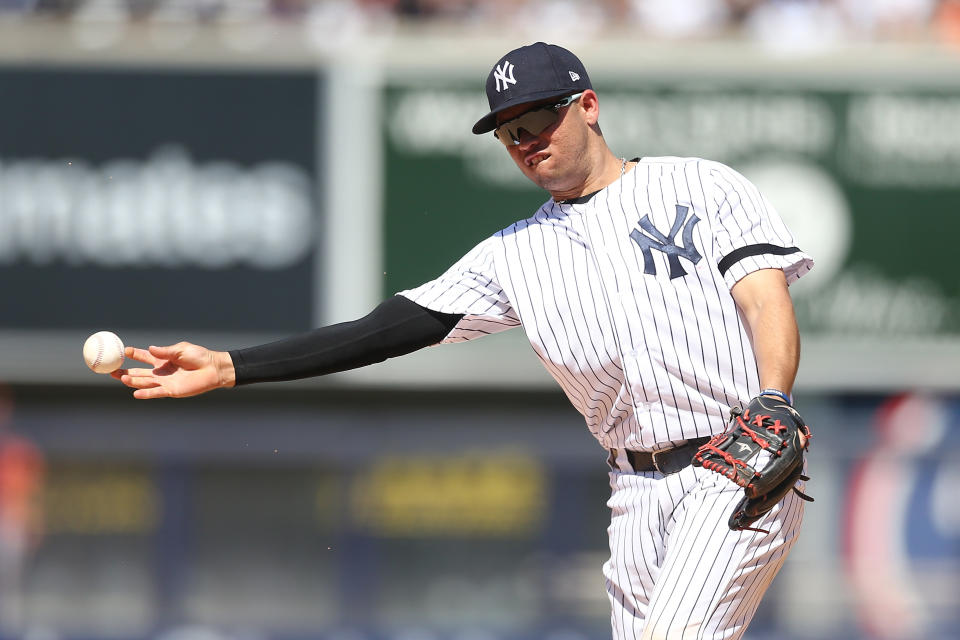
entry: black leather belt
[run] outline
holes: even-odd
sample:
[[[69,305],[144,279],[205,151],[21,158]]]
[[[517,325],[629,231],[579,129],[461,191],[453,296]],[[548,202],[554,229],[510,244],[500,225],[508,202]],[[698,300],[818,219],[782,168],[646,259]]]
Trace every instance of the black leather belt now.
[[[693,456],[701,446],[709,441],[711,437],[703,437],[688,441],[684,444],[677,447],[652,452],[629,450],[625,450],[626,457],[635,473],[654,471],[658,471],[666,475],[676,473],[691,464]],[[611,460],[616,460],[616,450],[611,450]]]

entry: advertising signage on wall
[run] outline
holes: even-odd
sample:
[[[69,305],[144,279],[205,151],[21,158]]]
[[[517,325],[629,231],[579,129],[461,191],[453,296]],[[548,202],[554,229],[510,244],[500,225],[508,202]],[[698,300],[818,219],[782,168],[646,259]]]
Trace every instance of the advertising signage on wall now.
[[[691,80],[638,82],[608,75],[600,84],[601,126],[614,152],[626,156],[699,156],[726,162],[753,180],[784,217],[801,247],[816,259],[817,267],[793,288],[801,331],[809,344],[862,345],[864,352],[886,359],[900,345],[915,341],[938,346],[931,350],[933,361],[945,361],[960,343],[960,285],[952,262],[960,221],[955,214],[960,206],[960,84],[922,87],[893,80],[868,86],[854,82],[824,86],[814,81],[771,82],[760,79],[722,83]],[[386,207],[385,292],[410,287],[435,276],[476,243],[503,226],[532,214],[548,195],[529,184],[495,140],[473,137],[469,128],[484,106],[477,87],[461,83],[443,87],[420,87],[397,80],[385,90]],[[414,117],[430,114],[431,127]],[[430,246],[431,252],[409,249]],[[917,383],[908,377],[899,384]]]
[[[120,330],[204,330],[258,333],[302,330],[311,327],[317,290],[313,275],[321,222],[316,195],[317,82],[315,73],[256,73],[152,70],[104,71],[0,68],[0,294],[5,301],[0,330],[82,330],[108,327]]]

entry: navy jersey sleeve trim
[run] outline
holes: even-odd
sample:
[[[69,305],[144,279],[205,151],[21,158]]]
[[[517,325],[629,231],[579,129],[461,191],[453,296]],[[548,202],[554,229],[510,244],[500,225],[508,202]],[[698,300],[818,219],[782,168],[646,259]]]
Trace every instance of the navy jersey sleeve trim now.
[[[402,296],[394,296],[379,305],[368,315],[357,320],[323,327],[303,334],[267,344],[230,351],[236,372],[236,386],[259,382],[292,380],[322,375],[357,368],[409,353],[442,341],[464,316],[441,313],[421,306]]]
[[[766,243],[751,245],[738,248],[720,260],[718,267],[720,274],[723,275],[735,264],[741,260],[748,257],[765,254],[780,255],[787,255],[801,251],[798,247],[783,247]]]

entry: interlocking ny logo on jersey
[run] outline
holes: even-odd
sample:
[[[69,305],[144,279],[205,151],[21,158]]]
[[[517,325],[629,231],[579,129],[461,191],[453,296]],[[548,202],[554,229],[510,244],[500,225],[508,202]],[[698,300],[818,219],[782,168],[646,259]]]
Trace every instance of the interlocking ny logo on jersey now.
[[[641,249],[644,259],[644,273],[652,275],[657,274],[652,253],[653,249],[663,252],[668,258],[671,279],[684,276],[687,272],[680,263],[680,257],[685,258],[695,264],[702,258],[694,245],[693,232],[696,225],[700,220],[693,212],[687,220],[688,207],[677,204],[675,219],[668,235],[662,234],[653,224],[646,214],[639,222],[640,227],[647,235],[636,229],[631,232],[630,237]],[[683,227],[682,239],[683,245],[679,247],[674,241]]]
[[[514,65],[505,60],[502,66],[496,66],[494,72],[494,78],[496,82],[496,89],[498,93],[503,89],[507,89],[509,84],[516,84],[516,81],[514,77]]]

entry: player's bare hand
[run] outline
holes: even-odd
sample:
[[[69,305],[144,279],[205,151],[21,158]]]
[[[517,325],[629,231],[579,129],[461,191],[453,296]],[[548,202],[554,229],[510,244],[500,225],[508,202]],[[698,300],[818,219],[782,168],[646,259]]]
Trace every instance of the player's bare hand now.
[[[168,346],[151,346],[147,349],[126,346],[125,357],[149,365],[144,368],[130,368],[116,370],[110,375],[134,390],[134,398],[147,399],[170,397],[177,398],[195,396],[218,388],[234,386],[235,372],[229,353],[211,350],[201,346],[185,342]]]

